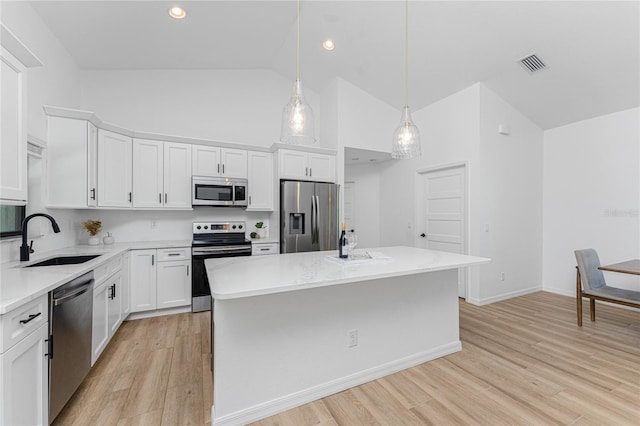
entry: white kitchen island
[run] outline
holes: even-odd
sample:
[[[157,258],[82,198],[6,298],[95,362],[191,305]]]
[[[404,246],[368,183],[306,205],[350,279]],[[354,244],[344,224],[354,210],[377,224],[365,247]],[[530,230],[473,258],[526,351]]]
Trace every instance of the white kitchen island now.
[[[338,260],[335,251],[205,260],[214,303],[213,354],[214,398],[212,410],[212,424],[242,424],[262,418],[392,373],[460,350],[457,281],[458,268],[488,263],[489,259],[408,247],[385,247],[371,250],[374,259],[353,262]]]

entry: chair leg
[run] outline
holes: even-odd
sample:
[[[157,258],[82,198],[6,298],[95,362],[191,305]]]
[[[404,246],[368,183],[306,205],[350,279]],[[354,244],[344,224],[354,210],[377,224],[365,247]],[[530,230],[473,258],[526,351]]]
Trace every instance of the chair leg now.
[[[590,298],[590,313],[591,321],[595,321],[595,299]]]
[[[581,281],[579,271],[577,267],[576,268],[576,286],[577,318],[577,322],[579,327],[583,326],[582,325],[582,298]]]

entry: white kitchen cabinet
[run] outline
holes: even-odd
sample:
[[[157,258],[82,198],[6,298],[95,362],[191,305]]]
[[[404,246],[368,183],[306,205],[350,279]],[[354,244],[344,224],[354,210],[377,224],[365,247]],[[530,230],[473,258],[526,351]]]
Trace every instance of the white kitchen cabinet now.
[[[24,64],[3,47],[0,53],[0,76],[1,80],[0,101],[2,108],[0,108],[0,129],[0,198],[8,204],[26,204],[27,198],[27,141],[26,70]]]
[[[123,265],[126,258],[123,254],[94,269],[94,277],[95,281],[93,295],[92,334],[92,365],[94,365],[98,358],[105,348],[125,318],[123,302],[125,293],[128,289],[122,283],[126,280],[122,278],[127,268]]]
[[[108,309],[108,296],[110,291],[106,281],[101,284],[94,286],[93,297],[92,331],[92,357],[91,364],[93,366],[106,346],[109,340]]]
[[[131,312],[139,312],[152,310],[156,310],[156,291],[157,287],[156,250],[152,249],[150,250],[134,250],[130,252],[130,276]]]
[[[248,174],[248,202],[247,211],[273,211],[274,195],[273,157],[272,153],[249,151],[247,152]]]
[[[133,207],[144,208],[161,208],[163,205],[163,196],[164,192],[163,183],[163,159],[164,155],[163,142],[140,139],[133,139],[133,188],[132,203]]]
[[[164,172],[163,176],[164,194],[163,200],[165,208],[183,208],[192,209],[192,204],[191,184],[192,166],[192,146],[188,144],[164,142]]]
[[[191,302],[191,261],[190,248],[183,248],[148,250],[133,250],[130,254],[130,262],[131,312],[141,312],[183,306],[189,306]]]
[[[335,155],[316,153],[311,153],[300,151],[281,149],[278,152],[278,170],[280,179],[289,179],[328,182],[335,182],[336,168],[336,162]]]
[[[133,187],[132,206],[139,208],[182,208],[191,209],[191,145],[178,143],[173,143],[140,139],[134,139],[133,144]]]
[[[122,320],[124,321],[127,317],[131,310],[131,306],[130,302],[131,298],[130,279],[130,253],[128,252],[122,256],[121,289],[121,294]]]
[[[98,186],[97,195],[99,207],[131,207],[132,193],[132,138],[107,130],[99,129],[98,134]]]
[[[47,171],[47,206],[62,208],[84,208],[97,206],[97,128],[91,123],[84,120],[48,116]]]
[[[5,352],[0,355],[0,425],[48,425],[48,359],[47,355],[48,323],[45,323]]]
[[[279,242],[262,242],[252,241],[252,256],[279,254]]]
[[[191,302],[191,264],[190,260],[180,260],[178,261],[170,261],[158,262],[157,287],[157,309],[189,305]]]
[[[240,178],[247,178],[247,151],[243,150],[198,145],[194,145],[192,151],[192,162],[193,168],[191,173],[195,176],[221,177]]]

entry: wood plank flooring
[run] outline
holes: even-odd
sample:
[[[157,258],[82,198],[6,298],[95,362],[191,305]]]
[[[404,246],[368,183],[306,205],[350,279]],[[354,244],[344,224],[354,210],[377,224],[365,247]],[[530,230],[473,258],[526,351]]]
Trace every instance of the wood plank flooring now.
[[[597,322],[590,322],[586,313],[582,328],[576,326],[574,298],[540,292],[481,307],[460,302],[462,351],[327,397],[254,423],[258,426],[277,425],[501,425],[505,424],[540,425],[640,425],[640,313],[597,303]],[[151,425],[205,424],[209,421],[212,391],[209,367],[209,316],[203,313],[176,315],[124,323],[86,380],[56,421],[56,425],[76,424]]]

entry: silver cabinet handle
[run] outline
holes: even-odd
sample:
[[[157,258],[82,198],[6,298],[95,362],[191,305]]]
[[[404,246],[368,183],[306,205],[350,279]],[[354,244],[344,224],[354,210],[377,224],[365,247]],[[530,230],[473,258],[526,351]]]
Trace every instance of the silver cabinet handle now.
[[[251,199],[251,195],[249,195],[249,203],[247,204],[251,205],[252,204]]]
[[[165,205],[168,201],[168,196],[166,192],[165,194],[165,198],[164,196],[165,200]]]
[[[217,166],[217,171],[219,175],[220,172],[220,163],[218,163]]]
[[[151,260],[152,267],[154,265],[155,255],[152,255]]]
[[[222,168],[222,172],[224,175],[225,171],[225,166],[223,163]]]
[[[305,167],[305,176],[308,176],[308,167]]]
[[[129,192],[129,202],[132,202],[132,192]]]
[[[162,201],[162,195],[163,194],[159,193],[159,202],[161,205]]]
[[[93,188],[91,190],[92,195],[91,198],[92,200],[96,200],[96,190],[97,189]]]
[[[20,320],[20,324],[26,324],[33,320],[42,314],[41,313],[41,312],[36,313],[38,314],[30,314],[28,317],[28,319]]]
[[[168,256],[180,256],[180,253],[168,253]]]
[[[187,265],[187,270],[186,268],[187,274],[188,277],[189,275],[189,265]]]
[[[309,177],[312,177],[312,168],[309,168]]]

